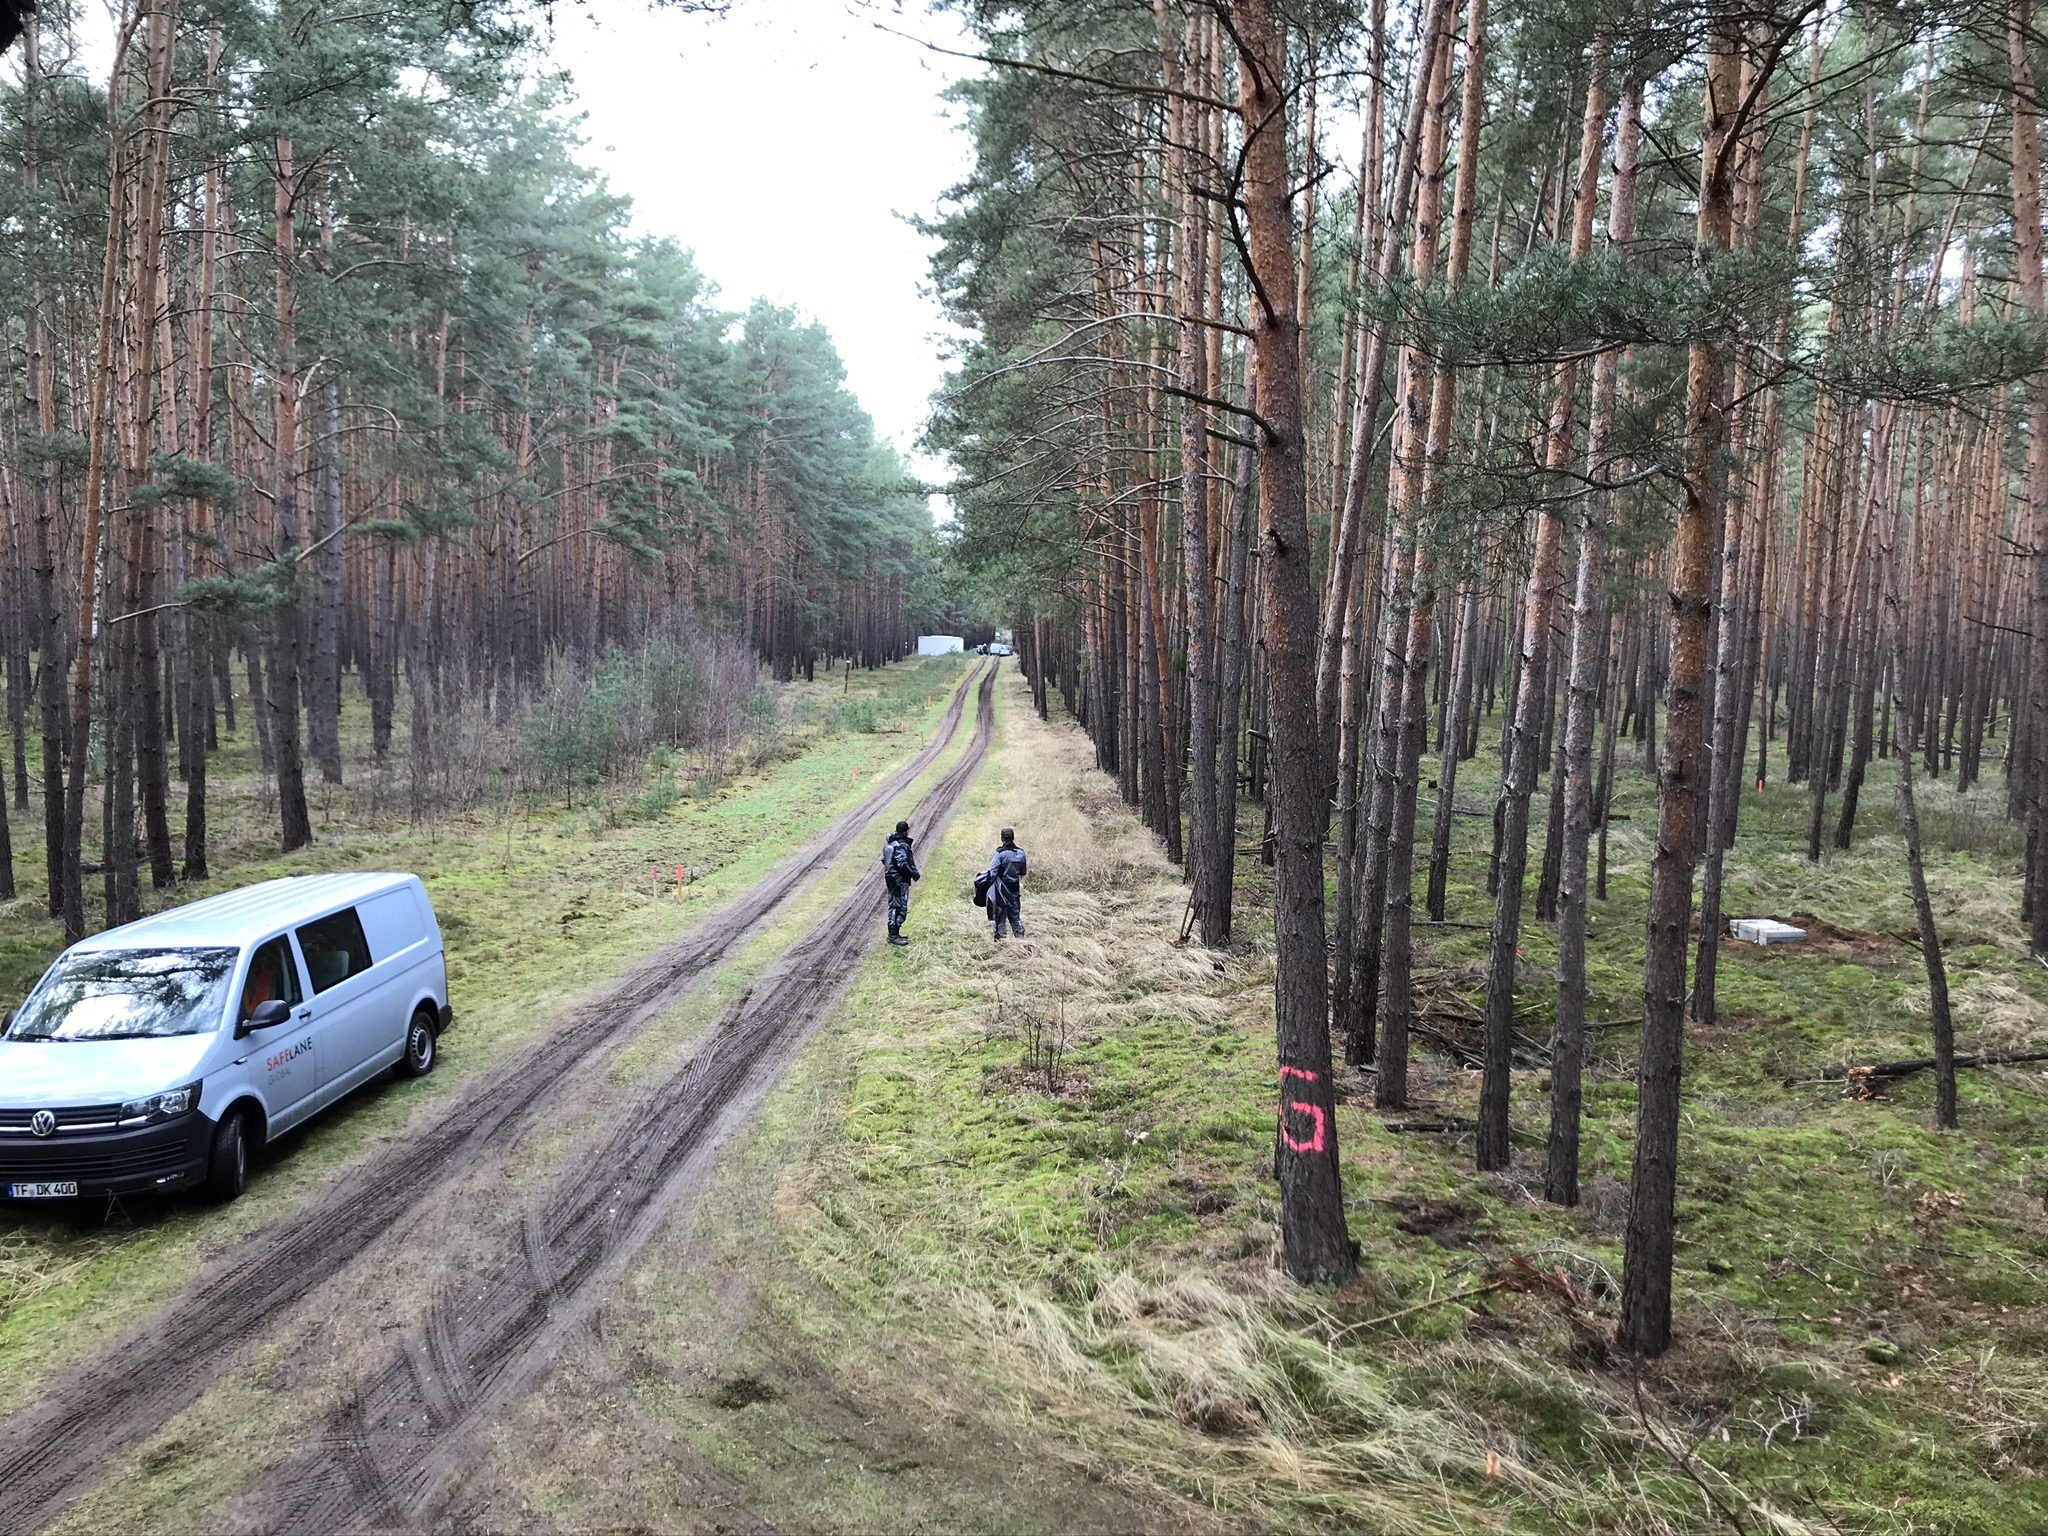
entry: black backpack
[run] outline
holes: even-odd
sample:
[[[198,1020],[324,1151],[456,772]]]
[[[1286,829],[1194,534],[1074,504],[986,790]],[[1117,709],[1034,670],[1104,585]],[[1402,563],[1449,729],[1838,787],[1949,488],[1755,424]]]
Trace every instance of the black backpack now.
[[[972,900],[975,906],[985,908],[987,904],[987,896],[993,877],[985,870],[974,876]]]

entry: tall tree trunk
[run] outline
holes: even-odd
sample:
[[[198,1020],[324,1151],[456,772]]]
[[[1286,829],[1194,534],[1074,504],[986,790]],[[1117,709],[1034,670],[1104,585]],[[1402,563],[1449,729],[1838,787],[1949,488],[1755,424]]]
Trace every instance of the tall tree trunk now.
[[[115,362],[114,344],[118,326],[117,287],[130,161],[130,136],[121,125],[123,79],[134,21],[119,38],[109,79],[108,108],[110,143],[108,214],[99,302],[97,354],[91,377],[87,422],[88,454],[86,501],[79,537],[78,621],[70,741],[76,745],[70,755],[64,818],[61,879],[63,916],[67,943],[75,943],[86,935],[82,863],[84,808],[93,719],[95,664],[109,405]],[[144,13],[154,22],[158,11]]]
[[[274,214],[276,237],[276,313],[278,357],[276,361],[273,489],[279,559],[295,562],[299,554],[298,479],[298,413],[299,373],[296,356],[296,301],[292,270],[295,256],[293,141],[281,134],[275,140]],[[305,791],[300,731],[300,688],[302,624],[297,597],[299,583],[294,564],[287,598],[272,615],[269,677],[267,685],[271,745],[278,787],[282,850],[289,853],[312,842],[312,829]]]
[[[1326,736],[1334,732],[1338,704],[1337,675],[1346,594],[1351,590],[1351,567],[1362,541],[1377,437],[1374,429],[1381,399],[1389,328],[1383,321],[1368,324],[1357,401],[1350,430],[1351,451],[1338,527],[1333,536],[1329,600],[1321,617],[1317,651],[1316,720]],[[1398,269],[1404,247],[1401,237],[1409,218],[1424,113],[1430,92],[1429,73],[1439,50],[1434,46],[1454,18],[1452,0],[1428,0],[1418,31],[1417,69],[1404,136],[1400,142],[1392,195],[1389,199],[1376,290],[1384,293]],[[1323,749],[1334,755],[1334,743]]]
[[[1913,737],[1916,714],[1907,704],[1907,625],[1900,599],[1900,561],[1896,558],[1898,518],[1893,516],[1879,583],[1889,629],[1889,686],[1897,732],[1897,789],[1916,926],[1928,982],[1936,1078],[1936,1127],[1941,1130],[1957,1129],[1957,1104],[1953,1024],[1944,958],[1925,877],[1920,829],[1913,780],[1916,746]],[[1913,533],[1917,539],[1922,531],[1916,520]]]
[[[1426,430],[1405,454],[1420,462],[1400,466],[1404,507],[1399,517],[1418,540],[1397,717],[1386,865],[1382,972],[1384,1011],[1376,1102],[1389,1108],[1406,1105],[1406,1045],[1413,1020],[1412,963],[1413,854],[1421,759],[1426,742],[1426,680],[1435,621],[1435,542],[1427,525],[1436,482],[1448,460],[1456,402],[1456,369],[1435,366]],[[1464,287],[1471,253],[1484,101],[1487,0],[1470,0],[1452,227],[1444,283],[1453,294]],[[1440,128],[1432,127],[1432,142],[1425,144],[1425,186],[1441,182],[1444,147]],[[1439,67],[1439,93],[1447,93],[1451,45],[1447,34]],[[1419,372],[1428,372],[1428,358],[1420,354]],[[1432,105],[1432,120],[1442,113]]]
[[[170,877],[159,673],[152,616],[154,506],[139,505],[137,490],[151,479],[151,452],[155,439],[159,294],[162,275],[162,234],[168,201],[170,93],[175,37],[175,5],[160,4],[148,18],[144,103],[132,197],[124,346],[120,350],[125,387],[110,418],[120,456],[113,482],[116,497],[106,540],[108,604],[121,594],[121,614],[109,616],[104,627],[123,624],[109,654],[111,681],[106,701],[111,799],[104,855],[109,924],[132,921],[141,915],[135,848],[135,813],[138,776],[146,812],[152,865]]]
[[[1747,700],[1740,686],[1747,630],[1744,622],[1745,564],[1750,501],[1768,497],[1768,482],[1751,487],[1751,432],[1754,419],[1746,354],[1739,354],[1734,363],[1729,408],[1730,478],[1720,517],[1722,533],[1717,551],[1719,586],[1710,635],[1711,687],[1702,707],[1711,731],[1702,810],[1704,869],[1692,1017],[1711,1024],[1715,1013],[1725,842],[1732,839],[1741,785],[1740,721],[1747,716]],[[1755,100],[1754,123],[1758,124],[1732,152],[1736,159],[1730,242],[1753,255],[1762,202],[1763,152],[1760,125],[1768,99],[1768,80],[1753,80],[1747,66],[1739,77],[1742,94]],[[1767,464],[1773,445],[1765,440],[1761,452]]]
[[[1360,615],[1360,644],[1369,632],[1377,641],[1379,678],[1372,707],[1361,712],[1372,721],[1371,735],[1355,749],[1364,755],[1354,795],[1363,798],[1362,819],[1356,824],[1349,933],[1340,931],[1338,965],[1347,970],[1349,1016],[1339,1021],[1347,1036],[1347,1060],[1356,1066],[1381,1055],[1377,1035],[1383,949],[1383,925],[1369,918],[1383,911],[1387,895],[1387,851],[1393,815],[1396,732],[1403,683],[1407,607],[1418,545],[1411,528],[1397,520],[1387,532],[1386,567],[1380,579],[1384,604],[1368,631]],[[1415,282],[1427,282],[1433,275],[1439,245],[1450,28],[1455,16],[1448,6],[1424,31],[1435,43],[1434,54],[1417,56],[1416,97],[1409,116],[1415,155],[1404,154],[1404,169],[1415,173],[1396,182],[1397,198],[1414,197],[1414,232],[1406,263]],[[1397,456],[1411,456],[1417,470],[1427,447],[1427,357],[1411,345],[1403,348],[1394,421]],[[1372,328],[1360,424],[1376,419],[1386,326]],[[1391,1088],[1383,1065],[1375,1096],[1405,1092],[1405,1061]],[[1372,448],[1368,442],[1363,465],[1354,450],[1353,476],[1363,499]],[[1406,211],[1400,220],[1389,220],[1388,246],[1398,248]],[[1361,573],[1361,588],[1372,581],[1371,573]],[[1363,415],[1367,398],[1375,415]],[[1399,268],[1389,259],[1388,274]]]
[[[339,734],[341,699],[341,610],[343,574],[341,440],[339,390],[330,373],[322,389],[324,424],[314,536],[319,546],[313,557],[316,581],[311,630],[314,671],[308,701],[308,733],[310,746],[324,783],[340,784],[343,776]]]
[[[197,616],[190,621],[188,713],[185,723],[186,797],[182,875],[189,882],[209,877],[207,845],[208,767],[216,662],[224,647],[213,621]],[[200,239],[200,276],[192,362],[191,456],[209,463],[213,458],[212,413],[214,321],[219,236],[221,165],[210,160],[204,174]],[[211,552],[213,524],[212,507],[201,498],[188,511],[193,547]],[[210,96],[218,81],[222,38],[218,22],[209,28],[206,80]],[[232,689],[224,690],[231,710]]]
[[[1315,608],[1307,511],[1307,464],[1302,422],[1299,323],[1294,300],[1294,253],[1287,132],[1288,70],[1286,27],[1272,0],[1246,0],[1238,9],[1240,113],[1244,131],[1243,195],[1253,294],[1253,368],[1261,421],[1261,559],[1267,691],[1274,720],[1304,723],[1315,719]],[[1356,1262],[1343,1207],[1327,1021],[1321,745],[1316,733],[1298,727],[1278,732],[1274,747],[1276,1024],[1281,1103],[1278,1148],[1282,1248],[1288,1270],[1301,1283],[1333,1283],[1350,1276]]]
[[[162,505],[144,506],[135,524],[137,618],[133,619],[135,659],[141,685],[141,705],[137,715],[137,762],[152,887],[163,891],[176,883],[168,816],[170,768],[167,740],[164,682],[163,616],[155,611],[161,602],[165,542]],[[183,451],[176,409],[175,363],[169,314],[172,297],[169,264],[159,251],[157,314],[138,316],[139,323],[152,327],[156,340],[155,367],[136,382],[142,414],[136,425],[140,461],[134,473],[147,475],[147,446],[156,441],[168,454]],[[156,174],[167,177],[167,146],[166,165]]]
[[[1228,940],[1236,856],[1240,737],[1246,662],[1246,600],[1249,575],[1249,550],[1253,531],[1255,455],[1248,447],[1239,450],[1233,476],[1225,598],[1220,641],[1221,699],[1218,715],[1223,737],[1217,763],[1216,834],[1217,861],[1213,869],[1209,897],[1210,911],[1221,913],[1226,926],[1217,943]],[[1247,393],[1247,409],[1256,411],[1256,390]]]
[[[6,673],[9,730],[12,741],[13,797],[15,809],[29,810],[29,788],[27,764],[28,714],[31,670],[30,653],[37,615],[29,599],[30,589],[28,559],[22,534],[22,515],[14,489],[18,483],[10,472],[0,493],[7,505],[10,580],[15,598],[5,619]]]
[[[1192,803],[1188,816],[1188,868],[1202,943],[1213,946],[1226,942],[1230,928],[1228,909],[1214,911],[1215,865],[1232,854],[1218,845],[1216,767],[1218,726],[1212,658],[1209,465],[1206,408],[1199,403],[1213,388],[1207,376],[1208,346],[1204,331],[1207,241],[1195,185],[1193,144],[1200,120],[1195,108],[1176,96],[1169,113],[1168,177],[1179,217],[1174,277],[1179,326],[1179,400],[1182,566],[1186,611],[1185,655],[1190,725]],[[1178,91],[1183,73],[1181,60],[1168,41],[1166,0],[1154,0],[1165,76]],[[1200,41],[1192,13],[1181,46],[1182,54],[1195,55]]]
[[[2028,862],[2025,888],[2034,955],[2048,962],[2048,373],[2036,372],[2027,380],[2028,412],[2026,471],[2031,588],[2026,695]],[[2044,287],[2041,220],[2041,175],[2036,87],[2030,53],[2030,0],[2013,0],[2009,21],[2008,45],[2012,76],[2012,194],[2016,249],[2015,276],[2022,304],[2037,326],[2048,324],[2048,287]]]
[[[67,864],[64,684],[66,647],[57,582],[54,463],[39,458],[34,471],[34,525],[39,667],[38,672],[45,841],[46,911],[52,918],[63,915]],[[46,442],[56,431],[54,367],[45,315],[46,295],[39,275],[33,287],[25,331],[27,418]],[[24,187],[33,195],[40,171],[40,104],[42,77],[39,52],[40,25],[33,11],[23,19]]]
[[[1450,851],[1456,812],[1455,793],[1464,744],[1471,722],[1481,589],[1477,574],[1466,581],[1460,607],[1460,622],[1454,663],[1455,673],[1450,686],[1451,710],[1442,742],[1431,856],[1426,896],[1427,913],[1433,922],[1445,920]]]
[[[1521,655],[1521,685],[1516,695],[1502,796],[1501,849],[1497,904],[1491,935],[1485,1009],[1485,1037],[1476,1161],[1481,1170],[1506,1169],[1511,1157],[1509,1106],[1516,970],[1531,801],[1535,788],[1549,708],[1550,643],[1554,609],[1562,576],[1564,525],[1558,505],[1550,502],[1538,514]],[[1596,37],[1585,110],[1569,254],[1575,262],[1590,255],[1606,112],[1607,37]],[[1572,422],[1578,363],[1570,360],[1558,365],[1554,400],[1547,432],[1546,467],[1554,472],[1569,468],[1573,452]]]
[[[381,765],[389,754],[395,699],[397,629],[396,602],[398,539],[385,537],[375,552],[374,633],[371,665],[368,672],[372,720],[372,748],[377,762]]]
[[[1565,761],[1558,905],[1558,1004],[1552,1049],[1550,1121],[1546,1153],[1546,1199],[1566,1207],[1578,1204],[1586,989],[1587,853],[1595,804],[1592,780],[1593,721],[1608,670],[1607,642],[1610,629],[1604,590],[1606,540],[1612,493],[1595,491],[1583,521],[1575,586],[1564,736]],[[1615,173],[1610,205],[1609,240],[1617,255],[1625,258],[1632,238],[1644,83],[1633,79],[1625,92],[1615,142]],[[1621,349],[1609,349],[1594,362],[1587,442],[1588,473],[1597,481],[1612,480],[1617,466],[1610,448],[1618,391]]]
[[[1686,411],[1686,486],[1677,528],[1671,595],[1672,625],[1657,839],[1652,860],[1644,984],[1645,1014],[1638,1069],[1638,1115],[1628,1219],[1619,1343],[1640,1356],[1660,1356],[1671,1342],[1671,1288],[1686,969],[1699,810],[1697,778],[1705,740],[1702,704],[1710,604],[1709,577],[1717,503],[1716,464],[1727,431],[1721,393],[1726,338],[1708,332],[1689,347]],[[1713,0],[1703,113],[1702,165],[1694,263],[1702,275],[1730,249],[1732,156],[1743,33],[1741,15],[1725,0]]]

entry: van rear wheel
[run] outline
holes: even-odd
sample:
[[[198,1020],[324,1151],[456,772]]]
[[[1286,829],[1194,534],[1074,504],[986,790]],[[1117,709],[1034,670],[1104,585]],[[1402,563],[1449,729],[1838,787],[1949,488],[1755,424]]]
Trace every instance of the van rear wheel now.
[[[438,1058],[436,1019],[429,1009],[422,1007],[415,1012],[408,1027],[404,1051],[398,1065],[399,1075],[410,1078],[424,1077],[432,1070]]]
[[[214,1134],[205,1186],[207,1198],[217,1204],[229,1203],[241,1196],[246,1188],[248,1147],[243,1113],[237,1110],[229,1113],[221,1120]]]

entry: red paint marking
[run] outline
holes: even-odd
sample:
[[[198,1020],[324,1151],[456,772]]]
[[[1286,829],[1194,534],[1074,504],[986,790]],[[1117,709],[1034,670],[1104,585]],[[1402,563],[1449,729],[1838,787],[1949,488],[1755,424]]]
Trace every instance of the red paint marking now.
[[[1287,1131],[1284,1116],[1281,1125],[1282,1139],[1291,1150],[1300,1153],[1319,1153],[1324,1150],[1326,1123],[1324,1112],[1317,1106],[1299,1101],[1287,1103],[1286,1109],[1305,1113],[1313,1118],[1315,1129],[1312,1138],[1306,1141],[1298,1140]]]
[[[1280,1133],[1289,1149],[1298,1153],[1319,1153],[1324,1150],[1326,1138],[1326,1118],[1322,1109],[1315,1105],[1299,1101],[1290,1101],[1285,1104],[1281,1120]],[[1312,1117],[1315,1127],[1313,1136],[1307,1140],[1299,1140],[1289,1133],[1286,1124],[1286,1111],[1297,1111]],[[1283,1086],[1287,1078],[1294,1077],[1312,1083],[1318,1080],[1318,1075],[1307,1070],[1283,1064],[1278,1069]]]
[[[676,867],[676,874],[678,886],[681,887],[686,883],[684,867],[680,865]]]

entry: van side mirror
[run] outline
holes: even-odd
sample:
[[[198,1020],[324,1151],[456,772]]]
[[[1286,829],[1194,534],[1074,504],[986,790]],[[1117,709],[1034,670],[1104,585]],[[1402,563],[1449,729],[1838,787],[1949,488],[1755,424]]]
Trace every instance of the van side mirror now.
[[[239,1023],[236,1030],[236,1038],[242,1038],[256,1031],[275,1027],[288,1022],[291,1016],[291,1006],[281,999],[271,999],[257,1005],[248,1018]]]

